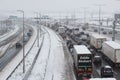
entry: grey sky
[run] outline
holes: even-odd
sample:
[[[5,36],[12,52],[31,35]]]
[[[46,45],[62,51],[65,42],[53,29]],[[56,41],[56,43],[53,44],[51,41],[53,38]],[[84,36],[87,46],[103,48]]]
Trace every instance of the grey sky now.
[[[104,4],[107,6],[103,6],[102,9],[103,13],[109,13],[113,12],[111,13],[118,11],[120,11],[120,1],[114,0],[0,0],[0,12],[4,11],[4,10],[8,11],[6,10],[16,10],[21,9],[27,12],[32,11],[30,12],[34,11],[47,12],[45,11],[52,12],[66,12],[73,11],[77,12],[82,11],[84,10],[81,8],[85,7],[89,8],[86,10],[88,11],[92,12],[91,11],[95,12],[98,11],[98,7],[93,5],[96,4]]]

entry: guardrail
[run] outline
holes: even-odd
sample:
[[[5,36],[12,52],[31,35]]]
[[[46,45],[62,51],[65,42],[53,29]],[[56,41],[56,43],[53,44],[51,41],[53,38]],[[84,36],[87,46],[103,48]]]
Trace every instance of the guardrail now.
[[[50,41],[50,46],[48,54],[48,59],[45,66],[45,72],[43,80],[45,80],[46,73],[47,69],[48,63],[49,58],[51,49],[51,41],[50,34],[46,29],[47,34],[48,33]],[[45,31],[45,28],[44,29]]]
[[[34,64],[35,64],[39,54],[42,47],[43,45],[44,37],[43,35],[42,42],[38,51],[32,63],[31,67],[30,67],[25,75],[25,78],[24,76],[23,80],[27,80],[29,76],[30,75],[32,70],[34,66]]]

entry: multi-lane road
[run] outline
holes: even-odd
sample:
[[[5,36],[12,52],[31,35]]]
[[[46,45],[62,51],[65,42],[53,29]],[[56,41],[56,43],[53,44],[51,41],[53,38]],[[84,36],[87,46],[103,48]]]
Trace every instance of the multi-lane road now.
[[[73,66],[73,62],[71,53],[69,52],[65,44],[64,45],[65,41],[64,41],[60,39],[59,39],[58,35],[51,30],[47,28],[44,29],[44,30],[46,37],[45,36],[45,41],[43,45],[45,46],[42,47],[42,51],[39,57],[40,58],[38,62],[39,63],[44,63],[45,65],[44,70],[46,71],[44,72],[38,72],[38,74],[41,73],[39,74],[45,73],[42,77],[46,79],[49,77],[52,77],[58,79],[57,77],[54,77],[56,72],[61,75],[63,76],[56,75],[59,76],[62,80],[62,78],[71,80],[75,80],[75,78]],[[21,49],[22,48],[17,48],[14,46],[13,46],[9,48],[6,52],[2,58],[0,58],[0,69],[1,71],[4,67],[4,66],[8,64],[11,60]],[[96,67],[93,63],[94,70],[93,68],[93,73],[92,77],[101,77],[100,72],[100,67]],[[9,42],[13,41],[14,39],[20,35],[21,37],[21,34],[19,34],[23,31],[18,31],[15,35],[9,38],[3,43],[1,43],[1,45],[6,44]],[[120,70],[116,68],[113,68],[114,72],[114,77],[118,80],[120,79]],[[106,65],[110,65],[104,60],[102,60],[102,66]],[[105,36],[109,37],[113,36],[111,34],[106,34]],[[96,54],[102,56],[100,52],[96,52]],[[46,57],[45,61],[40,59],[43,59],[43,57],[45,58]],[[55,73],[53,74],[49,73],[48,71]],[[53,72],[52,70],[53,66],[54,68]],[[57,65],[61,64],[61,66],[59,66]],[[55,66],[59,67],[57,69]],[[33,72],[34,75],[35,72],[34,73],[35,69]],[[35,66],[39,66],[41,65],[37,65]],[[115,35],[119,36],[118,34]],[[76,44],[78,43],[73,42]],[[22,40],[22,39],[23,38],[19,39]],[[43,68],[42,65],[41,68]],[[47,46],[48,48],[45,47]],[[63,49],[64,51],[61,50]],[[32,76],[33,76],[33,75],[29,75]],[[40,56],[44,56],[42,57]],[[51,65],[52,63],[52,67]],[[68,68],[65,68],[66,67]],[[62,70],[59,70],[60,69]]]
[[[22,41],[23,40],[22,35],[22,29],[19,29],[15,32],[17,33],[15,33],[12,35],[11,35],[3,41],[0,42],[0,46],[3,46],[8,44],[8,46],[6,50],[5,48],[6,52],[5,50],[4,52],[0,57],[0,72],[15,56],[16,54],[17,56],[17,54],[22,48],[23,47],[16,48],[16,44],[17,42],[21,43],[21,46],[23,44]],[[25,44],[23,45],[25,45],[27,41],[23,43]],[[25,31],[27,31],[26,29]],[[6,34],[6,36],[7,36],[7,35]],[[29,37],[28,38],[29,40]]]

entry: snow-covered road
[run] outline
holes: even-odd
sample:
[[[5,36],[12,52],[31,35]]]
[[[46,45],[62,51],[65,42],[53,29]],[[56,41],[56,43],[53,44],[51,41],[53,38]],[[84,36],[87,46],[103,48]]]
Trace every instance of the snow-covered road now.
[[[39,55],[34,67],[32,71],[30,76],[29,76],[28,80],[67,80],[67,76],[68,77],[66,73],[66,59],[65,59],[63,47],[62,42],[63,42],[58,36],[55,32],[47,28],[44,28],[47,30],[45,35],[44,37],[44,41],[43,46],[40,52],[40,55]]]

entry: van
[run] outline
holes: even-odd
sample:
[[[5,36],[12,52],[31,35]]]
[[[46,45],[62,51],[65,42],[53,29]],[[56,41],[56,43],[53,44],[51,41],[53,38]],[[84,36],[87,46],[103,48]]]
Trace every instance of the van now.
[[[96,66],[97,65],[101,66],[102,62],[102,60],[100,56],[95,56],[93,60],[93,62]]]

